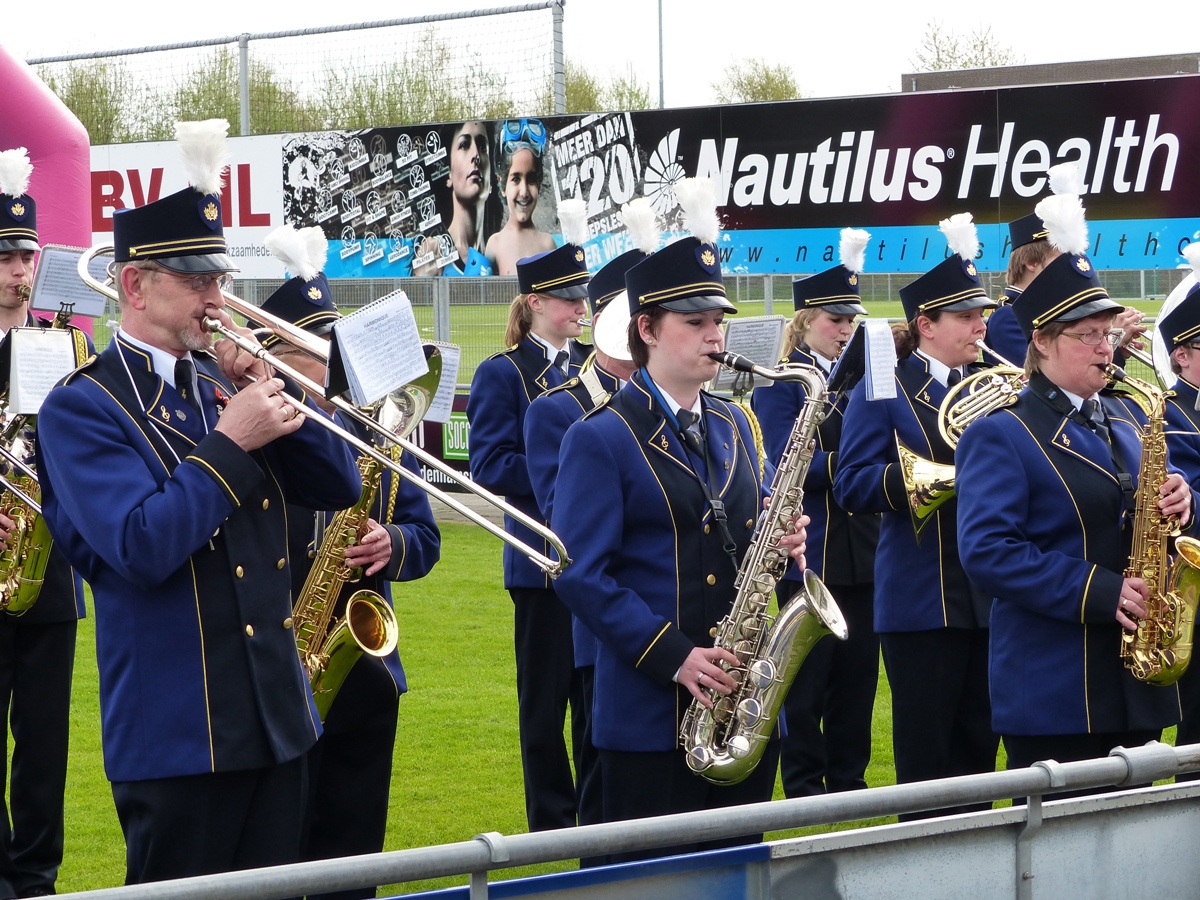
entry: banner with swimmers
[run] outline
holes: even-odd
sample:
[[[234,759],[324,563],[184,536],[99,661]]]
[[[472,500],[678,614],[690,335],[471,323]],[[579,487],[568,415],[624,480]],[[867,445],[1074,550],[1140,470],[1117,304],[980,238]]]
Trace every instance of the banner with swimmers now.
[[[593,237],[587,247],[589,268],[597,268],[628,248],[617,217],[620,205],[635,196],[651,196],[667,230],[681,230],[672,185],[690,174],[715,178],[723,204],[722,264],[727,274],[809,273],[833,264],[839,229],[853,225],[873,232],[866,265],[873,272],[924,272],[945,252],[936,222],[955,212],[973,212],[981,237],[980,269],[1002,270],[1008,257],[1006,222],[1030,212],[1046,191],[1045,169],[1058,162],[1076,161],[1084,172],[1093,261],[1107,269],[1174,268],[1182,263],[1181,248],[1200,235],[1200,129],[1193,123],[1200,104],[1200,75],[1169,78],[610,113],[234,138],[227,237],[239,249],[246,277],[283,277],[269,257],[255,252],[263,234],[282,221],[322,227],[331,243],[327,275],[347,278],[511,274],[517,259],[555,246],[558,200],[579,195],[587,200]],[[169,145],[137,144],[93,148],[93,228],[105,240],[113,210],[148,201],[178,188]]]

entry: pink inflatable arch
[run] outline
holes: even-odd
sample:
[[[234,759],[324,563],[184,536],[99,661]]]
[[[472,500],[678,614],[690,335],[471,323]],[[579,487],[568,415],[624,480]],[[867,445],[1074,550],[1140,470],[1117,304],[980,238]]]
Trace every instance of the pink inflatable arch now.
[[[83,125],[23,60],[11,56],[4,46],[0,47],[0,112],[0,150],[26,146],[34,169],[29,190],[37,205],[38,234],[41,244],[57,243],[86,247],[92,244],[92,230],[89,218],[90,164],[89,136]],[[90,331],[90,319],[82,318],[74,323]]]

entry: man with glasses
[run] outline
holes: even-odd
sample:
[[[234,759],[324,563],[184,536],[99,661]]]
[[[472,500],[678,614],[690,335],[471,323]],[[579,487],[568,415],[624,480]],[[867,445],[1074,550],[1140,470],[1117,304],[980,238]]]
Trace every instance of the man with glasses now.
[[[322,731],[292,629],[285,500],[321,510],[348,507],[359,498],[360,481],[350,448],[297,411],[264,363],[227,340],[216,342],[203,324],[208,317],[246,336],[225,311],[220,287],[233,269],[222,234],[220,195],[225,123],[181,123],[177,132],[197,163],[188,173],[191,187],[145,206],[114,214],[115,272],[122,316],[120,329],[107,349],[52,390],[38,415],[44,515],[59,546],[93,588],[105,764],[126,842],[127,882],[136,883],[297,861],[303,808],[306,753]],[[308,414],[323,416],[307,399]]]

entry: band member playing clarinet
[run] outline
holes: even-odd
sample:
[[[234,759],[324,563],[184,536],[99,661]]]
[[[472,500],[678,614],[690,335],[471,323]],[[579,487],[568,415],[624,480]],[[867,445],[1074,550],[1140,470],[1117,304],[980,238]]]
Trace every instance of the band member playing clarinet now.
[[[284,394],[285,382],[230,340],[214,341],[204,322],[209,317],[242,334],[225,311],[221,289],[233,267],[221,229],[221,173],[228,159],[224,120],[177,126],[191,186],[158,201],[114,214],[115,273],[123,320],[110,347],[51,391],[40,411],[38,455],[46,520],[64,554],[90,584],[94,594],[105,764],[126,843],[127,882],[136,883],[297,861],[305,786],[305,756],[322,729],[292,631],[285,501],[321,509],[347,508],[359,497],[361,483],[350,448],[307,418],[324,415],[307,399],[303,416]]]

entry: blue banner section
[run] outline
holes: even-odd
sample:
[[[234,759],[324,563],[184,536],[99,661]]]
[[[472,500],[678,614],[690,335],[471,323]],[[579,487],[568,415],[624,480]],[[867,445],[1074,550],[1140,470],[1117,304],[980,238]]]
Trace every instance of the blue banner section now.
[[[815,228],[807,229],[751,229],[723,232],[719,248],[721,265],[725,274],[802,274],[818,272],[837,264],[840,228]],[[1089,222],[1089,256],[1098,269],[1170,269],[1185,265],[1181,249],[1200,238],[1200,218],[1107,220]],[[872,228],[865,263],[867,273],[901,273],[924,272],[946,257],[946,241],[936,226],[893,226]],[[331,241],[326,272],[330,278],[408,277],[413,274],[410,242],[381,239],[368,248],[361,242]],[[1010,248],[1007,225],[984,224],[977,226],[981,245],[976,265],[983,271],[1005,271]],[[593,272],[631,247],[627,233],[600,234],[585,245],[588,266]],[[488,274],[476,270],[460,274]]]

